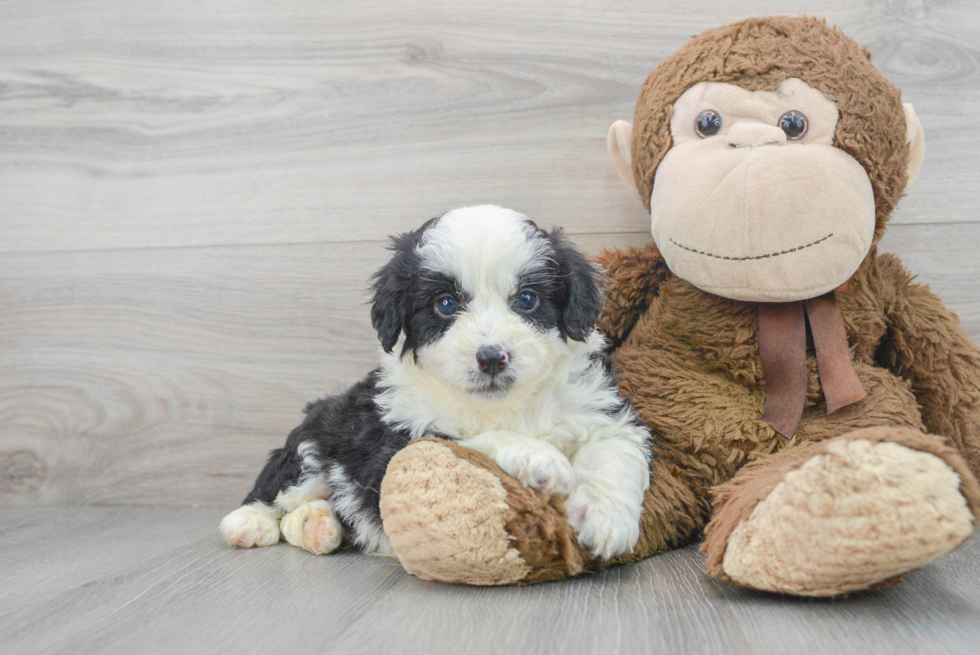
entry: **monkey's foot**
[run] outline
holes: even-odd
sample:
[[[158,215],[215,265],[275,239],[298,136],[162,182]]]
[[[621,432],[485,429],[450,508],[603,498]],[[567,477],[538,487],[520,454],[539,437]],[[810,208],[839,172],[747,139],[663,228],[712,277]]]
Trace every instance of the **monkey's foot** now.
[[[707,529],[703,551],[707,553],[709,573],[750,588],[807,596],[833,596],[891,582],[958,547],[974,532],[980,507],[980,488],[962,458],[938,438],[909,429],[880,427],[859,430],[800,451],[798,460],[783,456],[745,469],[730,483],[718,489],[715,514]]]
[[[381,487],[381,511],[385,531],[401,564],[410,573],[424,579],[479,585],[525,584],[566,577],[584,571],[588,556],[579,546],[567,519],[561,497],[537,493],[506,474],[485,455],[444,440],[426,438],[415,441],[397,453],[389,465]]]

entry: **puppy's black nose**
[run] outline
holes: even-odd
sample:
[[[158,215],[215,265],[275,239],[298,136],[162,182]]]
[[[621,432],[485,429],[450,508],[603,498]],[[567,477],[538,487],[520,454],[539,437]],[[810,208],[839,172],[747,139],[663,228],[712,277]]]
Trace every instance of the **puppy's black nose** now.
[[[498,373],[504,369],[509,361],[506,352],[495,346],[484,346],[479,349],[476,354],[476,358],[481,371],[490,375]]]

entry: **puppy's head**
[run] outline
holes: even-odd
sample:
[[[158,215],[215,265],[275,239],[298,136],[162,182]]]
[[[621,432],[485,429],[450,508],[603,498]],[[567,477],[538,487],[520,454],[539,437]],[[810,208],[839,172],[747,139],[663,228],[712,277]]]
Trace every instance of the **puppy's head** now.
[[[523,215],[494,205],[456,209],[423,225],[419,230],[393,237],[391,248],[395,255],[375,276],[372,321],[384,350],[390,354],[397,345],[399,358],[452,389],[482,398],[500,398],[545,379],[560,360],[571,356],[568,341],[585,341],[593,331],[603,303],[598,269],[556,230],[545,232]]]

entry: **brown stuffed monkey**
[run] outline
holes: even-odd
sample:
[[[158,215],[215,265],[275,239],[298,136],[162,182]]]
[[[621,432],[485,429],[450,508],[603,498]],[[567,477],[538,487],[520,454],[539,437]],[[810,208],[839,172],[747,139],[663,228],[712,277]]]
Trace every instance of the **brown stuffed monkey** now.
[[[632,125],[619,120],[610,130],[608,146],[623,180],[638,192],[651,214],[655,245],[600,255],[609,279],[609,298],[600,326],[613,344],[621,391],[656,432],[653,474],[641,517],[641,536],[633,552],[611,563],[635,560],[688,543],[702,535],[709,574],[746,587],[800,595],[831,596],[891,582],[958,547],[974,533],[980,503],[980,355],[952,314],[891,255],[879,255],[876,246],[896,203],[918,171],[924,154],[921,125],[896,88],[871,65],[869,52],[819,19],[776,17],[743,21],[698,35],[657,67],[642,86]],[[475,584],[525,584],[597,570],[609,565],[579,548],[559,496],[543,496],[518,484],[483,456],[442,440],[423,438],[393,458],[382,486],[382,517],[396,554],[408,571],[423,578]]]

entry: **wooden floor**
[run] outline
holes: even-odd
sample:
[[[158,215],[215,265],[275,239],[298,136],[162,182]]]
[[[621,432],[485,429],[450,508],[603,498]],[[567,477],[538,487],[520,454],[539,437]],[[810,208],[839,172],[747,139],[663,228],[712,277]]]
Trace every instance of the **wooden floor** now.
[[[319,557],[287,545],[246,551],[228,549],[214,529],[225,508],[125,507],[25,508],[0,508],[2,566],[0,572],[0,652],[21,655],[29,653],[236,653],[343,654],[416,653],[423,654],[578,653],[780,654],[976,654],[980,638],[980,543],[975,543],[910,577],[903,586],[835,601],[794,599],[739,590],[707,577],[696,550],[687,548],[594,576],[523,588],[475,588],[425,582],[409,576],[394,561],[350,551]]]
[[[660,60],[704,29],[753,15],[819,13],[870,47],[876,63],[916,107],[927,137],[924,170],[894,216],[881,249],[895,252],[958,313],[974,339],[980,334],[980,3],[973,0],[632,0],[600,1],[234,0],[0,0],[0,652],[384,652],[527,652],[535,645],[562,652],[918,652],[979,652],[980,550],[975,546],[928,567],[903,587],[842,602],[809,602],[745,593],[708,580],[694,551],[685,550],[591,578],[525,589],[480,590],[432,585],[407,577],[393,562],[348,554],[318,559],[285,546],[244,554],[223,547],[215,532],[218,517],[242,498],[266,455],[296,423],[304,403],[350,384],[374,365],[376,344],[366,305],[369,274],[385,259],[384,238],[455,206],[493,201],[520,210],[545,226],[559,224],[588,251],[649,240],[649,215],[618,179],[605,153],[605,132],[613,120],[630,117],[641,81]]]

